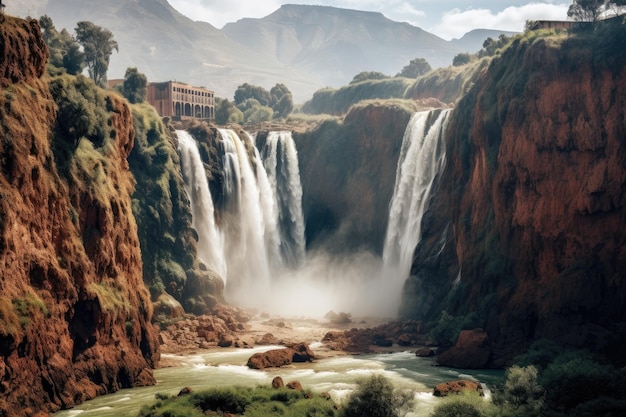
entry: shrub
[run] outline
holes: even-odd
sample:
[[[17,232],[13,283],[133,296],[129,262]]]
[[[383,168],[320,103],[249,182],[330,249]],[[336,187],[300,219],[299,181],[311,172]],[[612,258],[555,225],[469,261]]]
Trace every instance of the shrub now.
[[[407,395],[407,390],[396,390],[388,379],[381,375],[372,375],[371,377],[357,381],[358,387],[349,398],[348,402],[341,411],[341,417],[360,417],[364,416],[373,417],[394,417],[403,415],[413,408],[413,395]]]
[[[505,415],[516,415],[530,417],[539,415],[543,404],[544,390],[538,381],[538,369],[533,365],[525,367],[513,366],[507,370],[507,377],[502,394],[494,396],[494,402],[502,406]]]
[[[601,398],[613,399],[623,404],[626,399],[626,372],[596,361],[588,352],[577,351],[564,353],[558,357],[547,367],[540,380],[546,391],[544,414],[569,416],[586,415],[593,412],[593,406],[599,406],[604,407],[605,405],[597,400]]]
[[[499,415],[495,406],[489,401],[480,396],[476,393],[470,393],[468,392],[444,398],[441,404],[437,405],[429,417],[479,417]]]

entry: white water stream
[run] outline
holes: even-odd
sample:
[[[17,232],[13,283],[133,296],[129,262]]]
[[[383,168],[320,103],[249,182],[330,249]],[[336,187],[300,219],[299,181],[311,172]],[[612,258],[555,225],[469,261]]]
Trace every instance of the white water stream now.
[[[270,385],[274,376],[281,376],[286,383],[295,380],[300,381],[305,389],[310,389],[319,393],[327,391],[336,402],[346,398],[355,387],[357,379],[373,374],[381,374],[390,379],[395,386],[414,390],[416,394],[416,406],[413,416],[426,417],[439,400],[432,395],[434,384],[462,378],[476,380],[491,385],[502,380],[503,371],[461,371],[440,367],[435,367],[433,359],[416,357],[412,352],[337,357],[319,360],[309,364],[296,364],[284,368],[265,371],[251,370],[245,366],[247,359],[254,353],[275,348],[277,346],[265,346],[261,348],[249,349],[234,349],[215,351],[204,354],[190,355],[183,358],[184,362],[180,367],[159,369],[155,371],[157,386],[127,389],[89,401],[73,409],[56,413],[54,417],[130,417],[136,415],[142,405],[153,403],[157,393],[176,395],[184,387],[190,387],[195,391],[208,388],[239,385],[243,386]]]

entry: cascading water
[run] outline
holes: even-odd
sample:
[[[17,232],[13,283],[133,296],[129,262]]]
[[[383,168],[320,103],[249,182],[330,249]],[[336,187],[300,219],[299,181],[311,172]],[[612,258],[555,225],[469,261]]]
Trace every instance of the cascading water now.
[[[404,136],[397,168],[396,181],[390,207],[388,226],[383,251],[383,259],[385,275],[395,281],[394,286],[398,288],[398,295],[404,281],[409,275],[415,249],[421,237],[421,223],[435,178],[445,165],[445,153],[443,137],[447,123],[450,110],[415,112],[407,126]]]
[[[195,141],[188,132],[179,130],[175,133],[177,134],[181,159],[182,171],[184,178],[185,188],[191,204],[192,224],[199,236],[197,249],[199,257],[204,263],[223,277],[227,276],[227,270],[223,255],[223,236],[219,231],[215,222],[214,207],[211,194],[209,189],[205,170]]]
[[[269,211],[273,210],[273,205],[267,203],[266,197],[267,189],[262,193],[258,183],[264,183],[262,173],[257,169],[262,181],[258,181],[254,171],[244,143],[235,131],[228,129],[218,129],[222,141],[224,178],[223,193],[227,203],[219,226],[225,235],[224,254],[228,268],[227,284],[225,290],[227,299],[240,305],[248,306],[251,294],[260,299],[266,299],[269,294],[271,279],[271,255],[278,252],[275,248],[268,247],[267,243],[276,243],[277,239],[266,238],[276,233],[275,223],[267,220],[276,217],[273,213],[264,213],[264,209]],[[260,160],[253,162],[257,167],[262,164]]]
[[[302,206],[302,192],[297,153],[291,132],[287,131],[269,132],[262,150],[263,161],[274,197],[274,203],[278,213],[278,222],[280,238],[280,250],[283,264],[295,268],[304,260],[305,252],[305,230]]]

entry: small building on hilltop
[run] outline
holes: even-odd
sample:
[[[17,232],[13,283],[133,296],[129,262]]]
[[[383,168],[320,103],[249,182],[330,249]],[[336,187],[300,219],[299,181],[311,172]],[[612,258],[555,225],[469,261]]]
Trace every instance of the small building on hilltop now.
[[[156,83],[149,83],[147,87],[147,100],[157,111],[160,116],[178,119],[194,118],[206,120],[213,120],[215,103],[214,92],[203,87],[194,87],[184,83],[173,81]]]

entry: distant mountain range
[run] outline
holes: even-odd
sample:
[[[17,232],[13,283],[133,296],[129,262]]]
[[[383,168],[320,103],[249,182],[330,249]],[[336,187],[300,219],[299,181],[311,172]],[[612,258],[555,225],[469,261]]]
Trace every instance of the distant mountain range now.
[[[165,0],[29,0],[16,5],[10,3],[8,13],[36,17],[48,14],[58,29],[67,28],[71,33],[79,20],[89,20],[112,31],[119,45],[120,52],[112,56],[108,79],[122,78],[127,67],[136,67],[152,81],[176,80],[215,90],[217,96],[232,98],[237,86],[246,82],[269,88],[279,82],[288,85],[297,103],[305,101],[318,89],[327,86],[338,87],[346,84],[360,71],[379,71],[393,76],[414,58],[425,58],[433,67],[448,66],[458,52],[477,52],[487,37],[497,37],[504,32],[489,30],[472,31],[460,39],[447,41],[410,24],[389,20],[380,13],[358,11],[322,6],[284,5],[268,16],[258,19],[247,18],[227,24],[221,31],[208,23],[195,22],[178,12]]]

